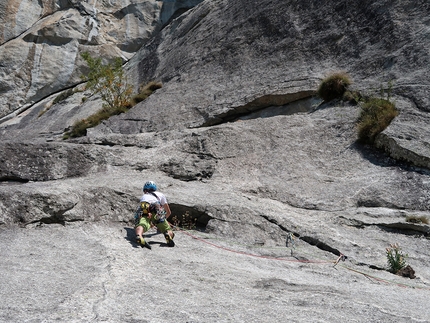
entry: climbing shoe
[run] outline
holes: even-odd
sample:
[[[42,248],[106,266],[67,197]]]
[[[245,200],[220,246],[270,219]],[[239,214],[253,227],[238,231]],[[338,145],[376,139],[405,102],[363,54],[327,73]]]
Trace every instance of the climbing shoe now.
[[[137,236],[136,241],[141,247],[149,248],[147,249],[152,249],[152,247],[146,242],[144,238],[138,237]]]
[[[169,237],[171,236],[167,233],[164,233],[164,236],[166,240],[167,245],[170,247],[174,247],[175,245],[174,240],[173,242],[174,232],[173,235],[172,233],[173,237]]]

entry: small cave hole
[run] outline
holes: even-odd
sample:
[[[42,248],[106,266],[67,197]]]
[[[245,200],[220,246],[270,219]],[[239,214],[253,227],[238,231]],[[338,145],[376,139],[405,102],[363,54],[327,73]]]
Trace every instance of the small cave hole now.
[[[190,229],[205,230],[208,223],[210,219],[212,219],[209,215],[204,212],[197,210],[194,208],[177,204],[169,204],[172,214],[169,218],[169,222],[175,226],[185,229]]]

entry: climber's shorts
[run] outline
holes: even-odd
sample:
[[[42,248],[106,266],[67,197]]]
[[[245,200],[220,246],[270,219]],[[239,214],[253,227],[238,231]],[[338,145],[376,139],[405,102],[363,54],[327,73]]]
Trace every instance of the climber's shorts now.
[[[163,233],[168,232],[166,231],[171,230],[171,228],[167,220],[165,220],[162,222],[154,224],[156,225],[158,230]]]
[[[147,232],[151,227],[151,224],[155,225],[160,232],[164,233],[171,229],[171,228],[167,220],[165,220],[162,222],[153,222],[147,217],[141,217],[138,224],[134,227],[142,226],[144,230],[143,231],[143,232]]]
[[[135,227],[137,228],[138,226],[142,226],[144,230],[143,231],[145,232],[149,230],[151,226],[151,222],[149,218],[147,217],[141,217],[138,224]]]

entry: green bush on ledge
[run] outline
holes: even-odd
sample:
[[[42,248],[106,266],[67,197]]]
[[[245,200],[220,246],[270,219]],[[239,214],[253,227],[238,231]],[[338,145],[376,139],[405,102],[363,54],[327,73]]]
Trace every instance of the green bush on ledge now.
[[[393,103],[388,100],[380,98],[370,98],[365,100],[362,106],[357,126],[358,136],[359,141],[363,143],[373,144],[377,135],[387,128],[393,119],[398,115],[398,111]]]
[[[318,96],[322,98],[326,102],[342,97],[350,84],[352,83],[349,76],[346,73],[341,72],[335,73],[330,75],[322,80],[317,91]]]

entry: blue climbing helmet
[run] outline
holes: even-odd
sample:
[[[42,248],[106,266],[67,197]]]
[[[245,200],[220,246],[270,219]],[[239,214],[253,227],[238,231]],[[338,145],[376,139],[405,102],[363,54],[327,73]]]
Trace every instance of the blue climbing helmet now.
[[[156,186],[155,182],[151,181],[149,181],[145,183],[143,187],[143,191],[155,191],[157,190],[157,186]]]

